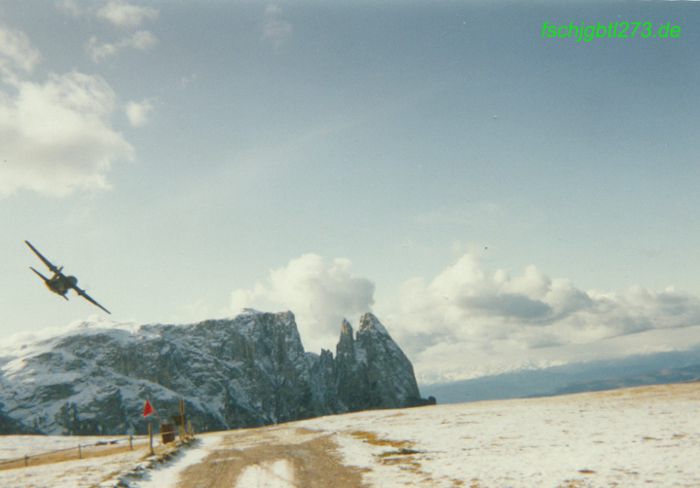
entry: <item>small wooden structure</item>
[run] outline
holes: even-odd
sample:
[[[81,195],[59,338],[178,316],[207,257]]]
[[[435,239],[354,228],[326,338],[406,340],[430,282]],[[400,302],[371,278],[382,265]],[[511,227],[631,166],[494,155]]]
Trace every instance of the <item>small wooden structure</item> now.
[[[174,424],[170,423],[161,423],[160,428],[161,433],[162,441],[165,444],[175,441],[176,432]]]

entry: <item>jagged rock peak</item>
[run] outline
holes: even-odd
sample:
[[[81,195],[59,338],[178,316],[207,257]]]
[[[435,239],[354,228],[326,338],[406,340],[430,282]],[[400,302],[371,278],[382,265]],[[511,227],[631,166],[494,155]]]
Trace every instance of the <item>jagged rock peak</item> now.
[[[341,326],[339,341],[336,347],[336,357],[340,358],[349,357],[354,357],[354,341],[353,328],[347,320],[343,319]]]
[[[353,329],[350,323],[345,319],[343,319],[341,325],[341,341],[343,338],[343,336],[348,336],[353,337]]]
[[[359,332],[370,332],[370,331],[379,333],[383,335],[389,336],[388,332],[378,319],[371,313],[365,313],[360,320],[360,325]]]

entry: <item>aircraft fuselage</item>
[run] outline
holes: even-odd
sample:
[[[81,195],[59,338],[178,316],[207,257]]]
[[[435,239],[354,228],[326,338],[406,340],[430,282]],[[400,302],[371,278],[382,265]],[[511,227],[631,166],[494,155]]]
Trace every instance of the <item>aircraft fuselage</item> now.
[[[60,274],[55,274],[53,277],[45,282],[46,286],[53,292],[58,294],[64,297],[68,291],[76,286],[78,281],[74,276],[67,276]]]

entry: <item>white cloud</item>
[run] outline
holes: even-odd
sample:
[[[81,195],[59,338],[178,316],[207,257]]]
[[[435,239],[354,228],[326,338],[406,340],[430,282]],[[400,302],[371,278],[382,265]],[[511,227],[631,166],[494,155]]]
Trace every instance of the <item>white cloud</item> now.
[[[141,30],[134,33],[114,43],[101,42],[94,36],[89,39],[85,46],[87,52],[92,61],[97,63],[115,56],[122,51],[126,49],[134,49],[142,51],[147,51],[156,45],[158,41],[157,37],[150,32]]]
[[[258,308],[264,310],[292,310],[295,314],[301,335],[307,350],[319,352],[321,347],[334,349],[338,338],[342,317],[354,321],[363,313],[370,311],[373,304],[374,284],[368,279],[354,276],[351,272],[350,260],[338,258],[328,262],[316,254],[306,254],[290,261],[285,267],[270,271],[269,277],[263,282],[259,282],[251,289],[237,289],[232,294],[232,305],[235,312],[245,308]]]
[[[125,108],[125,112],[130,123],[134,127],[142,127],[148,122],[148,118],[153,109],[152,101],[146,100],[139,102],[128,102]]]
[[[22,32],[0,27],[0,75],[6,81],[17,81],[15,71],[20,70],[24,72],[31,72],[40,61],[41,57],[39,51],[34,48],[25,34]]]
[[[107,2],[96,2],[89,0],[55,0],[54,4],[59,12],[74,18],[88,17],[97,19],[108,23],[120,29],[134,29],[138,28],[147,21],[152,21],[157,19],[159,15],[159,11],[155,8],[137,5],[121,0],[110,0]]]
[[[78,189],[89,190],[108,188],[106,177],[113,161],[132,158],[133,148],[111,127],[109,118],[114,110],[116,95],[104,79],[74,71],[66,74],[51,73],[44,82],[26,81],[23,76],[39,62],[40,56],[23,33],[0,30],[0,36],[8,41],[0,50],[0,60],[3,69],[0,76],[4,85],[0,85],[0,196],[7,196],[19,190],[26,189],[49,195],[64,196]]]
[[[102,78],[74,72],[61,75],[51,74],[45,83],[23,81],[17,84],[17,96],[12,96],[2,92],[0,99],[0,145],[3,159],[0,163],[0,196],[6,196],[23,188],[49,195],[65,196],[78,189],[89,190],[108,188],[106,176],[114,161],[132,158],[133,149],[120,134],[110,127],[109,118],[114,106],[115,94]]]
[[[421,277],[405,282],[400,292],[399,306],[387,318],[390,329],[417,362],[416,369],[433,380],[441,376],[452,378],[466,377],[489,371],[499,371],[531,365],[555,364],[582,359],[571,356],[572,351],[588,350],[612,339],[648,331],[676,329],[700,325],[700,300],[695,296],[669,289],[659,292],[636,286],[619,293],[604,293],[580,290],[564,279],[552,279],[533,266],[526,267],[522,273],[512,277],[505,270],[485,271],[474,255],[466,254],[427,283]]]
[[[73,18],[96,18],[125,30],[127,34],[115,41],[104,42],[93,35],[85,44],[85,50],[91,60],[97,63],[113,57],[125,50],[130,49],[146,51],[154,47],[158,41],[157,37],[151,32],[143,29],[137,30],[146,20],[155,20],[159,14],[157,9],[135,5],[127,2],[111,0],[101,6],[96,6],[91,3],[82,4],[74,0],[58,0],[54,3],[59,11]]]
[[[139,6],[122,1],[111,0],[106,4],[98,9],[96,13],[97,17],[114,25],[121,28],[138,28],[144,21],[151,20],[155,20],[158,16],[158,10],[148,7]]]
[[[287,42],[293,32],[292,24],[283,17],[282,9],[277,5],[271,4],[266,7],[264,15],[263,28],[262,36],[265,41],[270,43],[277,49]]]

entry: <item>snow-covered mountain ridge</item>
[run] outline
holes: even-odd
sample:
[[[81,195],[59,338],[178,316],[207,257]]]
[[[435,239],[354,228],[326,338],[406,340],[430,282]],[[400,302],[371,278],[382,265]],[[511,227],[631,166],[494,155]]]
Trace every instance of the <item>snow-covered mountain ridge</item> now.
[[[36,432],[51,434],[106,434],[144,431],[147,425],[140,415],[144,400],[149,399],[164,420],[177,413],[178,398],[185,398],[188,417],[200,431],[269,424],[335,413],[366,409],[410,406],[422,404],[411,363],[375,316],[366,313],[361,319],[359,329],[355,335],[349,323],[343,322],[335,358],[329,350],[320,355],[304,352],[293,313],[267,313],[250,310],[232,319],[210,320],[190,325],[119,325],[106,323],[82,324],[53,337],[47,337],[0,350],[0,433]]]

